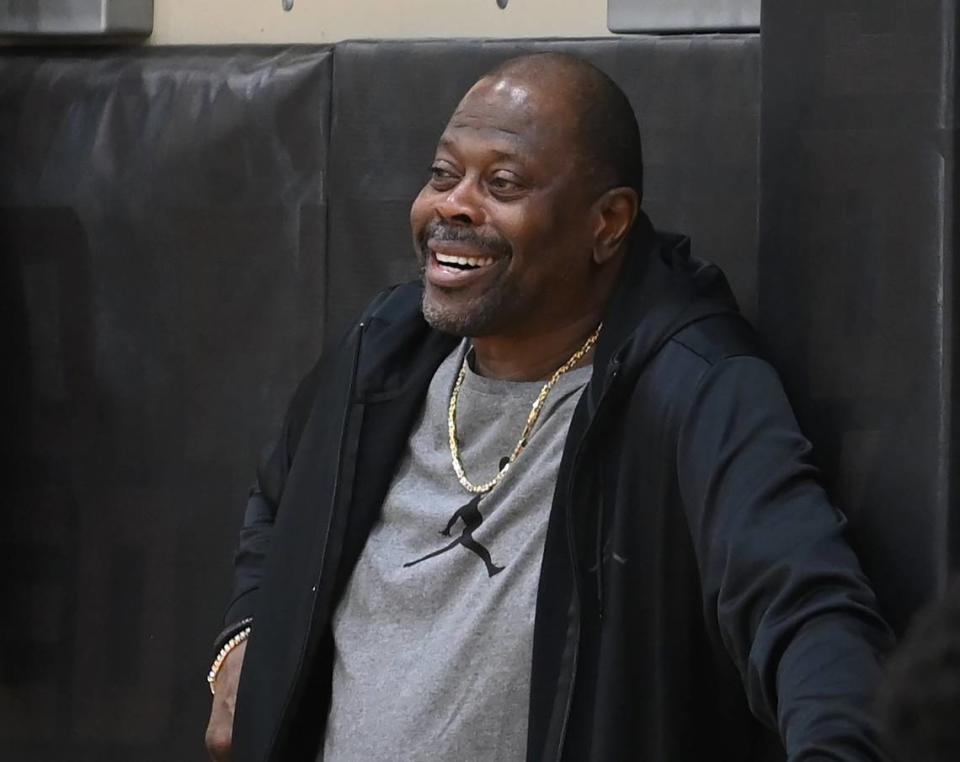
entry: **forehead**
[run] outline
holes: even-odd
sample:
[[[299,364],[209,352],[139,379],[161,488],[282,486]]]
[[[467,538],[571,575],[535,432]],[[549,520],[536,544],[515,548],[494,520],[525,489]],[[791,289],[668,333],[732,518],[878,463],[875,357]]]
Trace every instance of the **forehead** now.
[[[464,97],[451,117],[441,139],[441,145],[451,145],[467,140],[489,143],[505,152],[528,154],[538,154],[560,150],[570,150],[573,146],[575,123],[572,109],[557,88],[551,90],[542,83],[530,82],[507,77],[481,79]]]

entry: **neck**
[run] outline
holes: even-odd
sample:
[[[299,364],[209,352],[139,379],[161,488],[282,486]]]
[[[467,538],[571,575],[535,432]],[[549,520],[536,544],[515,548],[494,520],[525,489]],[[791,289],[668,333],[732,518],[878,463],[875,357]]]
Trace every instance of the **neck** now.
[[[600,310],[595,310],[569,321],[553,326],[547,331],[511,336],[495,336],[474,338],[473,342],[476,364],[476,372],[483,376],[510,381],[531,381],[547,379],[575,353],[596,329],[601,320]],[[591,361],[592,351],[577,365],[581,366]]]

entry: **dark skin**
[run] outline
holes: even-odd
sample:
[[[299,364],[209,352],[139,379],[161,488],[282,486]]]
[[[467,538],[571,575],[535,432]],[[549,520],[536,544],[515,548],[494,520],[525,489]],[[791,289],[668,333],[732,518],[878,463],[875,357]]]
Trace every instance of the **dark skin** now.
[[[222,664],[214,684],[215,693],[213,698],[210,716],[205,736],[205,743],[211,758],[217,762],[229,762],[231,757],[233,722],[237,691],[247,642],[243,642],[230,652]]]
[[[523,64],[479,81],[462,100],[439,141],[431,176],[412,206],[411,225],[417,254],[426,266],[424,308],[449,330],[451,326],[476,330],[452,331],[473,337],[478,372],[493,378],[527,381],[547,378],[577,350],[598,325],[620,270],[626,239],[639,210],[640,198],[632,188],[596,188],[576,131],[577,76],[559,66],[555,71],[525,71]],[[230,762],[234,707],[246,643],[226,657],[215,684],[216,690],[206,736],[207,749],[215,762]],[[466,277],[449,268],[435,277],[447,285],[432,282],[430,260],[436,254],[494,261]]]
[[[433,311],[450,320],[457,330],[431,320],[439,329],[472,336],[479,373],[512,381],[545,379],[572,355],[599,323],[619,272],[626,237],[638,213],[640,198],[632,188],[614,188],[599,192],[589,181],[576,130],[576,116],[567,79],[538,72],[537,78],[510,71],[478,82],[461,101],[439,142],[431,177],[411,207],[411,224],[418,255],[427,265],[424,308],[429,321]],[[431,261],[435,251],[442,254],[495,259],[482,276],[462,285],[446,286],[431,282]],[[430,225],[475,232],[479,241],[433,242]],[[472,324],[468,316],[484,313],[484,304],[493,301],[495,312]],[[485,243],[506,244],[509,254]]]

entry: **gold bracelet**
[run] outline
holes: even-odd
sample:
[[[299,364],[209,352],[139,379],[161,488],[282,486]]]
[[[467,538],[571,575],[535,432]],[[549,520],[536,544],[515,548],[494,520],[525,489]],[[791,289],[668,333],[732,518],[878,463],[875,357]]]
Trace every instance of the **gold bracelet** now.
[[[248,639],[251,633],[251,627],[248,626],[234,635],[226,642],[217,655],[207,675],[207,681],[212,695],[215,695],[215,681],[224,661],[230,652],[239,645]]]

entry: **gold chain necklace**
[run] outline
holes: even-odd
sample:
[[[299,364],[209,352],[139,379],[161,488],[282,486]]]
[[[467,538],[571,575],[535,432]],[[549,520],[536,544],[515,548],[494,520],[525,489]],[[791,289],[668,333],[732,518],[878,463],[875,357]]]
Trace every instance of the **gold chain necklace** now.
[[[504,465],[492,479],[476,486],[466,477],[461,459],[456,430],[456,414],[460,390],[466,376],[467,360],[465,356],[451,394],[448,413],[448,432],[449,446],[453,467],[459,482],[467,491],[476,494],[483,494],[493,489],[505,475],[527,445],[533,429],[539,418],[548,395],[561,376],[575,366],[593,347],[598,339],[602,327],[602,323],[585,342],[561,367],[557,369],[543,387],[533,403],[521,436],[514,449]]]

